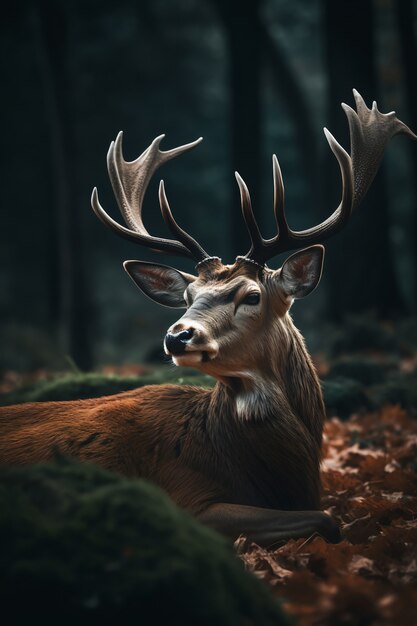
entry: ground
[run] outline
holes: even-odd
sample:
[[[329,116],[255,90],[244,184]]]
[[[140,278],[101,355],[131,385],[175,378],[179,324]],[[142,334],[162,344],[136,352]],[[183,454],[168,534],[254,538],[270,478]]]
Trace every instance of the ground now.
[[[345,539],[338,545],[327,544],[321,537],[311,537],[306,540],[290,541],[279,547],[266,550],[254,545],[248,546],[244,538],[238,540],[236,547],[247,567],[267,582],[276,595],[284,599],[287,610],[298,618],[300,626],[333,626],[338,624],[357,626],[410,626],[415,623],[417,612],[417,424],[416,419],[398,406],[389,405],[379,411],[353,416],[344,423],[335,417],[326,424],[323,470],[324,506],[340,523]]]

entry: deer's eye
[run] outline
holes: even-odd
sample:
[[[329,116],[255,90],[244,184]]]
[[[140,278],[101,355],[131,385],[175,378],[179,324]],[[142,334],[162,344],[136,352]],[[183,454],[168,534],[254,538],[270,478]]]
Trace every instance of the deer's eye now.
[[[241,303],[244,304],[251,305],[255,305],[259,304],[260,300],[260,294],[258,293],[250,293],[243,299]]]

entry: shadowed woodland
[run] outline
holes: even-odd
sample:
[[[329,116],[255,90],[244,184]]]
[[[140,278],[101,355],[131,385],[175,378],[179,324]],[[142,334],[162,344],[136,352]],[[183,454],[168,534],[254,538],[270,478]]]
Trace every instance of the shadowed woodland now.
[[[306,228],[325,218],[339,204],[340,174],[322,133],[323,125],[348,149],[348,128],[340,102],[353,103],[351,88],[356,87],[369,105],[376,99],[382,112],[393,110],[414,129],[416,125],[414,66],[415,60],[414,2],[275,2],[141,2],[99,3],[34,2],[10,7],[2,23],[3,69],[3,171],[2,286],[2,368],[24,370],[46,367],[65,368],[69,358],[81,370],[104,364],[144,361],[158,344],[171,316],[138,296],[120,265],[127,258],[155,259],[151,252],[114,238],[97,220],[90,208],[91,189],[97,184],[104,207],[118,217],[104,161],[110,141],[123,129],[125,158],[133,159],[164,131],[164,149],[204,136],[204,142],[189,154],[166,165],[161,172],[177,220],[201,241],[208,251],[230,262],[248,249],[248,237],[240,212],[239,194],[233,172],[237,170],[248,184],[257,216],[266,236],[273,234],[271,154],[277,153],[284,174],[287,213],[292,228]],[[339,322],[349,315],[372,310],[386,319],[415,313],[416,148],[401,137],[391,143],[381,173],[347,231],[328,243],[323,284],[307,303],[293,309],[297,321],[306,333],[327,320]],[[166,234],[158,211],[156,179],[145,198],[145,222],[153,234]]]
[[[151,183],[144,202],[144,221],[152,235],[168,236],[159,211],[157,185],[163,177],[175,219],[211,253],[229,263],[249,248],[234,172],[238,170],[250,189],[253,207],[264,236],[274,234],[271,154],[277,153],[284,177],[286,214],[291,228],[305,229],[325,219],[339,204],[341,185],[337,163],[322,133],[323,125],[348,149],[348,124],[339,103],[353,104],[352,87],[361,93],[369,107],[375,99],[381,112],[394,111],[417,133],[417,3],[413,0],[249,0],[153,0],[111,2],[46,0],[10,5],[1,20],[3,106],[2,192],[0,342],[0,404],[95,397],[158,382],[211,385],[213,380],[190,369],[172,368],[162,353],[162,338],[178,312],[158,306],[140,294],[123,271],[122,261],[133,258],[164,263],[192,273],[190,262],[158,255],[113,236],[97,219],[90,207],[91,188],[98,186],[102,204],[115,219],[120,219],[105,167],[109,143],[123,130],[125,159],[134,160],[158,134],[165,133],[162,150],[205,137],[197,149],[165,165]],[[346,536],[336,547],[316,536],[264,550],[240,538],[235,547],[247,569],[264,580],[283,605],[282,609],[248,576],[216,537],[192,525],[190,547],[175,557],[178,571],[207,569],[196,590],[185,575],[181,588],[196,600],[188,602],[167,584],[166,596],[174,608],[169,623],[250,624],[286,623],[288,611],[301,625],[409,625],[417,611],[417,463],[417,143],[400,136],[391,142],[372,188],[345,230],[327,242],[324,275],[318,290],[291,310],[296,324],[304,335],[322,382],[328,417],[323,467],[324,507],[335,515]],[[2,537],[15,540],[15,551],[3,552],[4,599],[15,584],[27,593],[39,569],[46,585],[55,579],[57,594],[63,593],[72,611],[98,619],[122,605],[136,611],[133,588],[148,588],[149,607],[156,587],[133,570],[159,557],[126,548],[141,540],[131,530],[139,513],[132,507],[126,515],[127,539],[120,537],[119,554],[105,548],[115,537],[110,533],[101,539],[102,560],[71,563],[63,574],[55,555],[68,556],[84,527],[100,517],[95,509],[87,512],[78,485],[86,480],[99,508],[105,485],[123,503],[123,489],[144,492],[152,512],[156,496],[144,484],[123,482],[94,468],[85,469],[62,460],[54,466],[25,470],[4,469],[0,496],[7,514],[1,515]],[[158,542],[172,519],[181,541],[192,522],[161,500],[163,522],[154,535]],[[76,587],[80,568],[91,567],[92,577],[101,572],[96,586]],[[107,573],[122,568],[125,578],[108,600]],[[23,534],[13,533],[15,512],[29,538],[32,561],[28,562]],[[61,524],[61,511],[78,510],[73,529]],[[95,554],[96,544],[85,537],[85,555]],[[203,617],[196,608],[210,596],[212,602]],[[30,485],[40,497],[17,496],[16,485],[27,495]],[[206,543],[214,546],[212,561],[203,555]],[[109,525],[120,523],[118,508],[109,518]],[[54,490],[65,483],[65,494],[60,501]],[[45,520],[35,513],[47,501]],[[161,580],[157,566],[148,576]],[[278,268],[284,259],[276,258],[269,265]],[[187,550],[198,555],[190,566]],[[52,557],[45,566],[41,550]],[[212,580],[217,567],[224,578]],[[169,619],[161,608],[160,624]],[[45,531],[50,539],[36,543]]]

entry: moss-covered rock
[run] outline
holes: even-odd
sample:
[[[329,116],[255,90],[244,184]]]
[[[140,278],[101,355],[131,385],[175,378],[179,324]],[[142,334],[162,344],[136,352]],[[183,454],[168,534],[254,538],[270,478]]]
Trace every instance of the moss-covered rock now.
[[[8,405],[26,402],[35,402],[83,399],[115,394],[142,386],[152,384],[172,383],[177,384],[189,384],[206,387],[213,385],[215,380],[206,375],[194,375],[189,369],[185,372],[176,369],[174,370],[167,367],[142,376],[126,376],[106,375],[98,373],[73,373],[38,382],[27,387],[21,388],[0,396],[0,405]]]
[[[288,623],[279,606],[262,583],[247,573],[227,542],[176,507],[159,489],[143,481],[126,479],[95,467],[62,461],[54,464],[19,468],[3,468],[0,473],[0,597],[3,615],[13,615],[13,625],[40,618],[45,623],[106,623],[115,618],[122,624],[147,624],[155,626],[242,625],[277,626]]]

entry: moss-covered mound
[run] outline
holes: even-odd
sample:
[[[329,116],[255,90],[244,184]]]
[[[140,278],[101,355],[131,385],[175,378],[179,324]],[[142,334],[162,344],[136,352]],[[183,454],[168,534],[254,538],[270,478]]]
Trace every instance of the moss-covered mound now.
[[[378,370],[372,366],[370,368],[358,366],[359,362],[354,361],[350,363],[346,361],[342,366],[333,368],[329,377],[322,381],[322,387],[327,414],[331,416],[336,415],[343,419],[348,418],[352,413],[367,410],[377,410],[388,404],[397,405],[408,411],[413,415],[417,415],[417,370],[408,373],[399,371],[385,374],[380,384],[365,384],[360,378],[371,380],[377,380],[373,376]],[[351,374],[351,377],[333,374],[344,371]]]
[[[144,385],[168,383],[179,384],[190,384],[207,387],[214,384],[214,379],[204,375],[195,375],[191,369],[184,375],[181,371],[171,370],[167,367],[142,376],[126,376],[106,375],[99,373],[75,373],[58,376],[48,380],[39,381],[29,386],[21,388],[0,396],[0,405],[8,405],[26,402],[61,401],[91,398],[114,394],[133,389]]]
[[[239,625],[277,626],[288,623],[279,606],[262,583],[244,571],[242,563],[234,556],[231,545],[216,534],[203,527],[176,506],[158,489],[143,481],[125,479],[95,467],[62,461],[54,464],[21,468],[3,468],[0,473],[0,600],[3,614],[13,615],[13,625],[42,617],[43,623],[101,623],[117,618],[120,624],[140,624],[156,626]]]
[[[384,384],[375,386],[370,389],[369,394],[375,406],[379,407],[385,404],[397,404],[409,411],[412,415],[417,415],[417,369],[412,372],[408,373],[399,372],[389,378]]]
[[[378,352],[395,352],[401,349],[399,342],[392,326],[380,323],[375,316],[368,313],[363,315],[349,316],[344,320],[343,325],[339,327],[333,341],[332,352],[336,355],[349,353]]]
[[[323,394],[327,415],[336,415],[343,419],[349,418],[350,414],[361,409],[370,408],[370,402],[364,391],[363,386],[358,381],[341,376],[330,379],[326,379],[322,383]]]
[[[343,377],[353,379],[364,385],[369,385],[378,384],[384,382],[387,375],[391,369],[394,369],[394,365],[375,359],[367,357],[350,356],[336,360],[331,366],[329,376],[333,378],[338,377]]]

